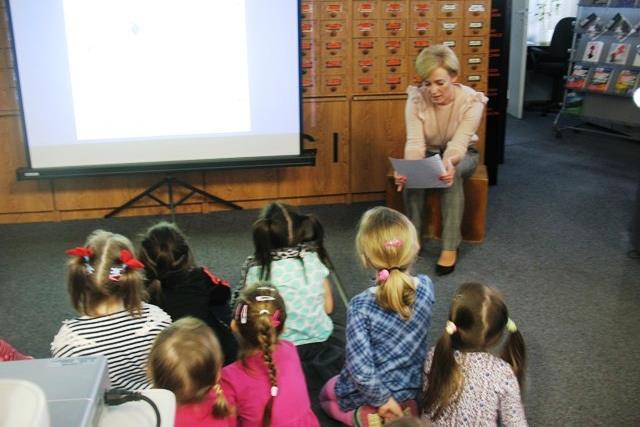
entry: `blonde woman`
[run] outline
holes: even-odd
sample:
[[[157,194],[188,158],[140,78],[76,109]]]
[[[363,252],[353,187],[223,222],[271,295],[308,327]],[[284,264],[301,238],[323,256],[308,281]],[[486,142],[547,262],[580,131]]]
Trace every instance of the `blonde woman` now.
[[[436,273],[441,276],[453,272],[457,259],[457,249],[462,239],[460,231],[464,207],[463,179],[470,177],[478,166],[479,156],[474,144],[478,139],[476,132],[480,124],[487,99],[483,94],[463,85],[457,83],[460,66],[455,54],[448,46],[436,45],[424,49],[419,55],[416,61],[416,71],[423,80],[422,86],[409,86],[405,115],[407,134],[404,155],[406,159],[421,159],[436,154],[441,154],[446,170],[440,179],[448,184],[447,188],[441,189],[442,243],[442,250],[436,265]],[[408,216],[421,235],[425,189],[405,189],[403,195]],[[402,191],[407,177],[396,174],[395,181],[398,191]]]

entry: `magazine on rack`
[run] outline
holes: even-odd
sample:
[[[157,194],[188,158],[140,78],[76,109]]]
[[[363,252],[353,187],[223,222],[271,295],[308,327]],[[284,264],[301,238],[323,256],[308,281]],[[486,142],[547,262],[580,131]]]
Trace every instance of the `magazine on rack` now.
[[[580,64],[575,64],[571,73],[567,78],[565,85],[567,89],[584,90],[591,67],[586,65]]]
[[[595,68],[589,84],[587,88],[588,91],[603,93],[607,91],[610,82],[613,69],[610,67],[601,66]]]
[[[638,82],[638,77],[640,70],[622,69],[618,75],[614,88],[614,92],[619,95],[626,95],[631,96]]]

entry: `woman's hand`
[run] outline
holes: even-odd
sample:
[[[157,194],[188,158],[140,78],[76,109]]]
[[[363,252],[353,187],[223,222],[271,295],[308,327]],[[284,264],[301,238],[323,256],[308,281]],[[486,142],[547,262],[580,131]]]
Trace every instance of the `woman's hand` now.
[[[405,184],[406,184],[407,178],[406,176],[400,175],[398,173],[394,171],[394,178],[396,187],[398,192],[402,191]]]
[[[390,420],[404,415],[402,409],[396,400],[392,396],[387,402],[378,408],[378,415],[379,415],[386,420]]]
[[[450,186],[453,184],[456,171],[455,167],[451,161],[450,159],[445,161],[444,166],[445,164],[445,173],[441,175],[440,175],[439,179],[445,182]]]

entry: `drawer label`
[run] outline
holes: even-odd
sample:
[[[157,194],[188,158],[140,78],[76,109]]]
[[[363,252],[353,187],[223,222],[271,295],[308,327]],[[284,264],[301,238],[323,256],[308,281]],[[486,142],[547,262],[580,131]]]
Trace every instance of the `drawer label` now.
[[[477,13],[480,12],[485,12],[485,8],[483,4],[473,4],[469,6],[468,11]]]

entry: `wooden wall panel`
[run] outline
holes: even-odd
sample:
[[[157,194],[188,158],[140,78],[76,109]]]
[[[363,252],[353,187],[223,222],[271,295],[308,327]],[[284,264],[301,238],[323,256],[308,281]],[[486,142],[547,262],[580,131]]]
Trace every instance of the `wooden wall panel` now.
[[[101,208],[114,208],[120,206],[163,178],[163,175],[141,175],[136,176],[91,177],[85,178],[61,179],[53,181],[55,204],[56,209],[63,211],[72,210],[81,210]],[[175,177],[185,180],[195,186],[202,188],[202,173],[191,173],[189,174],[179,174]],[[163,186],[153,193],[162,200],[168,201],[167,186]],[[175,187],[174,192],[174,201],[189,193],[186,189]],[[134,206],[155,206],[157,202],[145,197]],[[194,201],[198,201],[197,195]]]
[[[314,136],[315,142],[305,142],[307,148],[317,148],[316,165],[307,167],[282,168],[278,171],[279,177],[279,197],[294,197],[319,195],[342,194],[349,192],[349,109],[348,103],[344,98],[334,100],[317,100],[304,102],[304,133]]]
[[[212,194],[225,200],[234,201],[278,198],[278,181],[277,171],[274,167],[265,169],[256,169],[217,171],[205,172],[204,177],[205,185],[204,190]]]
[[[35,212],[49,211],[53,210],[53,200],[51,192],[51,186],[49,181],[16,181],[16,168],[26,166],[26,156],[22,142],[20,120],[18,116],[0,116],[0,157],[2,164],[0,168],[0,213]]]
[[[390,167],[388,157],[402,158],[406,134],[404,118],[404,109],[406,101],[406,96],[396,98],[383,97],[359,98],[352,103],[351,154],[351,191],[355,193],[370,192],[381,192],[385,190],[386,174]]]

